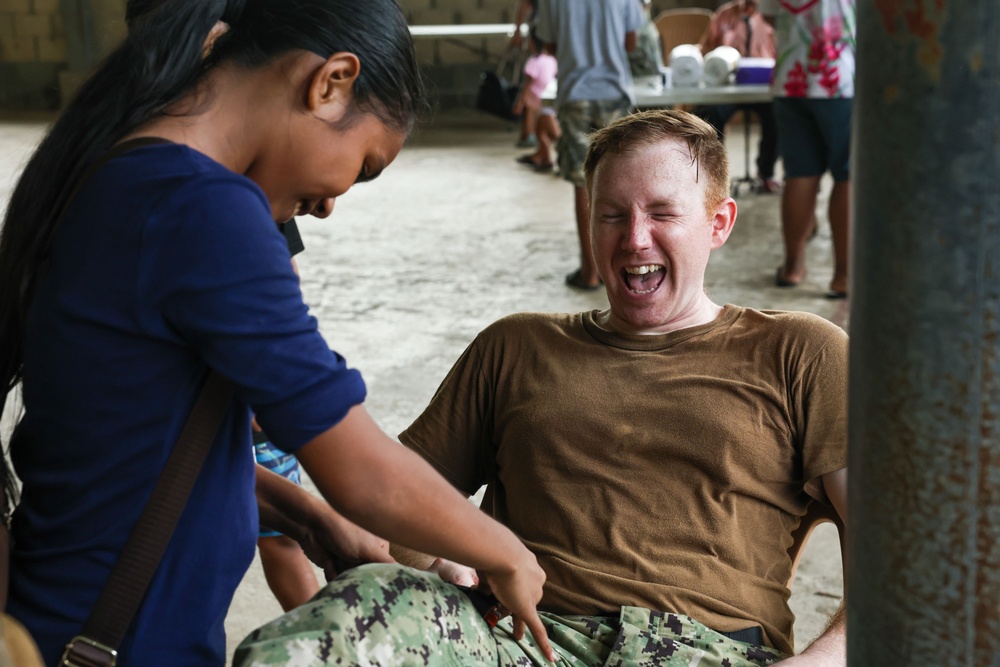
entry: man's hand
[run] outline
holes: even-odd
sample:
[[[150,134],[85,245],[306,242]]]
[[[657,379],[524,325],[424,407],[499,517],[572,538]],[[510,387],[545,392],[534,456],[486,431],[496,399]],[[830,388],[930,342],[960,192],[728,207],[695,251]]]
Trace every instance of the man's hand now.
[[[479,577],[476,571],[472,568],[441,558],[436,558],[427,571],[436,573],[442,580],[456,585],[470,587],[474,588],[479,584]]]

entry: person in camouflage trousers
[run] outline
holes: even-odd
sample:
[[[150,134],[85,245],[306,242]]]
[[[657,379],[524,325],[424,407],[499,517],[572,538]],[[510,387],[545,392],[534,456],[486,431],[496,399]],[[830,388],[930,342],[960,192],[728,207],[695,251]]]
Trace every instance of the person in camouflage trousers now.
[[[470,598],[461,589],[440,579],[436,574],[392,564],[371,564],[349,570],[324,587],[311,601],[256,630],[241,643],[234,656],[234,667],[406,666],[519,667],[550,665],[527,634],[520,640],[514,639],[510,617],[502,619],[492,631]],[[557,655],[559,667],[759,667],[772,664],[785,657],[773,649],[729,639],[686,616],[625,606],[617,618],[608,616],[561,616],[542,612],[541,617]]]

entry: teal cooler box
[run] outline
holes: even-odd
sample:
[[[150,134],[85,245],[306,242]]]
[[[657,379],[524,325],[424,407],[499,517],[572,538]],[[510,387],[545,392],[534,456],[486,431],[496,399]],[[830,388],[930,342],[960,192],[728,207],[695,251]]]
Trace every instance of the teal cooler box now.
[[[747,85],[754,84],[758,85],[771,83],[775,62],[774,58],[754,58],[746,57],[740,59],[735,76],[735,83],[738,85]]]

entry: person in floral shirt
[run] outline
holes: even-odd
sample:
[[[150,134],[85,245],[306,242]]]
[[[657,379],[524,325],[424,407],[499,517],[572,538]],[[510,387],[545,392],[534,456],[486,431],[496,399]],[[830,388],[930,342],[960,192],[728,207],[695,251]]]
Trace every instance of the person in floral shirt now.
[[[826,296],[835,299],[847,298],[849,286],[848,273],[850,206],[849,152],[852,104],[854,95],[856,35],[855,0],[761,0],[761,12],[776,29],[777,57],[772,86],[780,149],[786,176],[782,207],[782,223],[785,251],[785,263],[778,268],[775,279],[779,287],[795,287],[805,279],[807,271],[805,259],[806,246],[815,226],[815,208],[821,177],[829,170],[834,180],[828,210],[834,249],[835,268]]]

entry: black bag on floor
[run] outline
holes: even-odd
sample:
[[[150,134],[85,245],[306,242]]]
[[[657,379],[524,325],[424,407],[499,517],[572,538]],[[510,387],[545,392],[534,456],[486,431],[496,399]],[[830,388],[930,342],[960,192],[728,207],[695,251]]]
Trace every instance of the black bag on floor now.
[[[516,121],[521,117],[512,110],[520,89],[523,64],[522,51],[518,48],[510,48],[504,55],[495,71],[486,71],[481,74],[479,87],[475,104],[475,108],[508,121]]]

